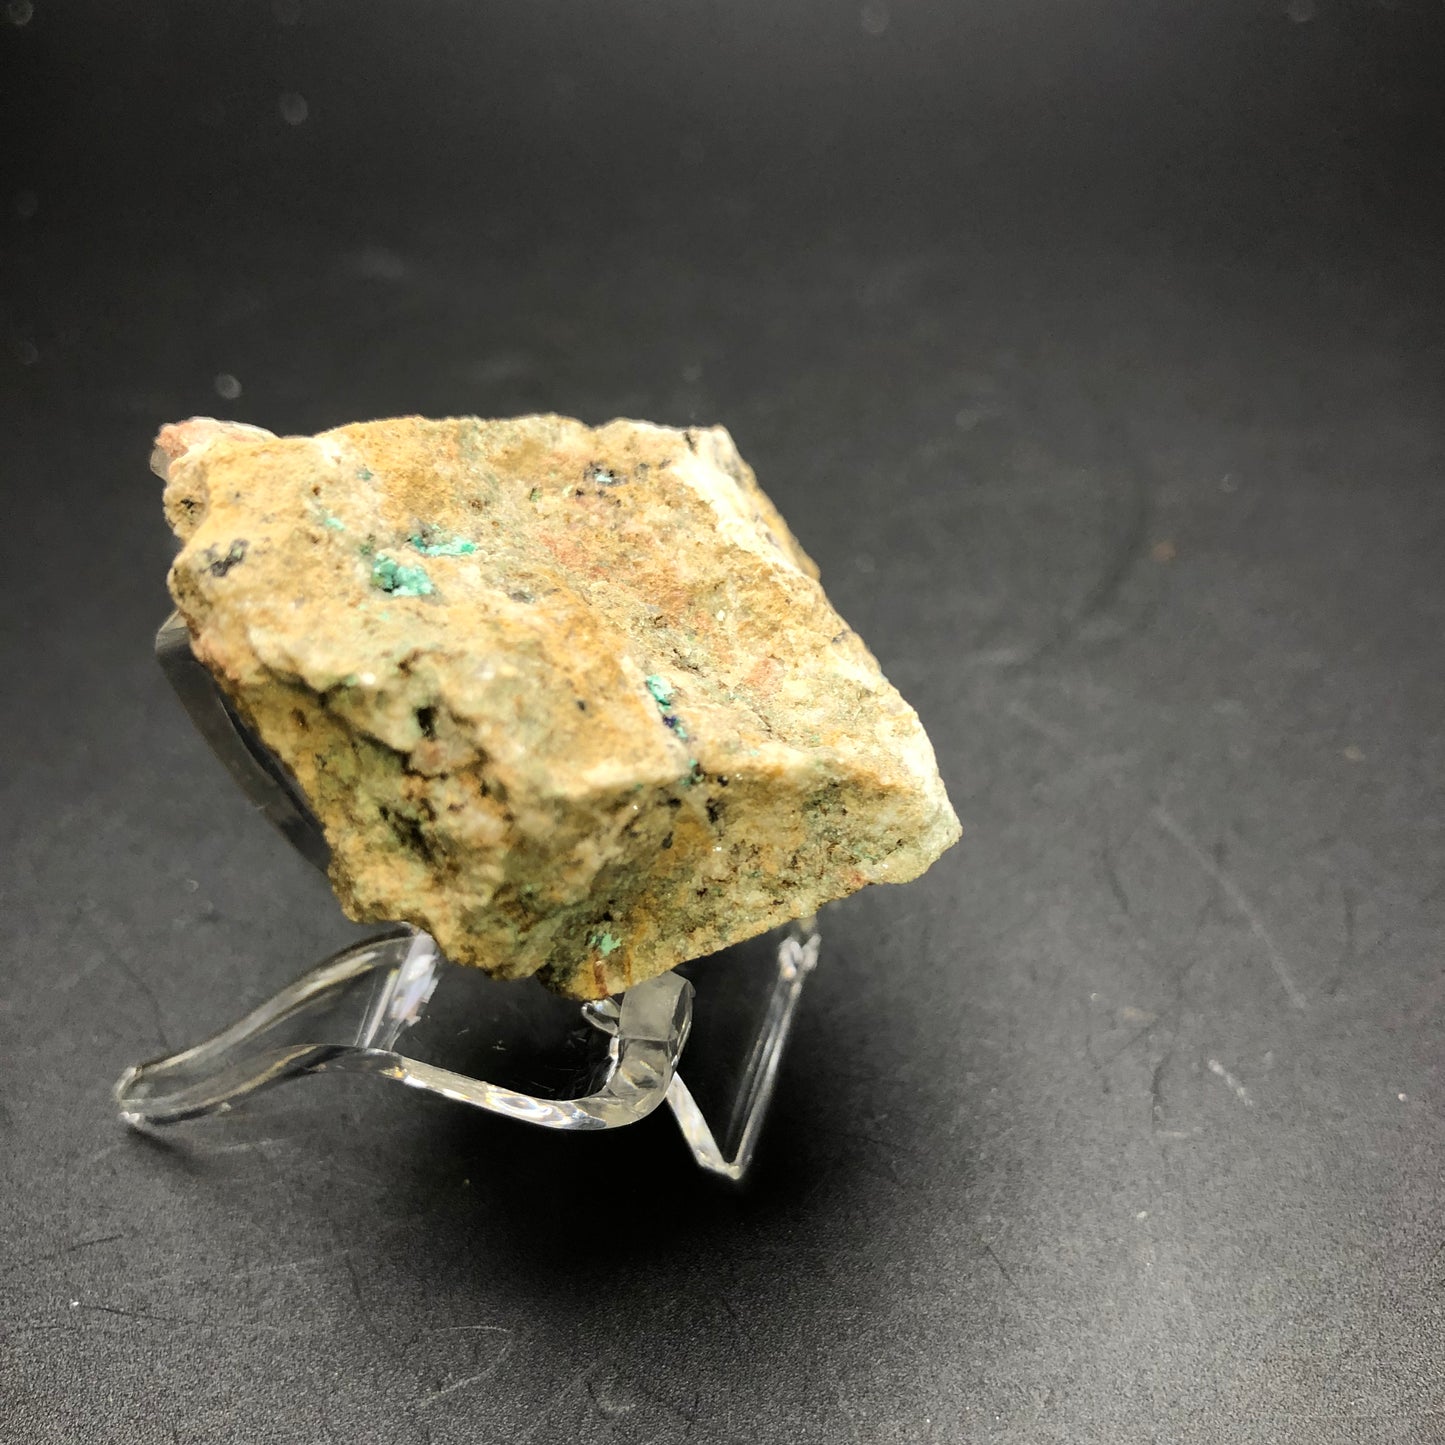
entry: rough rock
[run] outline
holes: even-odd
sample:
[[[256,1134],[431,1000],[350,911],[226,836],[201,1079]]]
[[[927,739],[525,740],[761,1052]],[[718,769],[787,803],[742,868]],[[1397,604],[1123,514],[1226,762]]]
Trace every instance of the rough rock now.
[[[333,888],[355,920],[406,920],[431,932],[450,958],[508,978],[538,974],[550,987],[580,999],[600,997],[784,922],[870,883],[912,880],[960,835],[923,728],[862,643],[829,605],[810,562],[722,428],[679,430],[624,420],[593,428],[556,415],[503,420],[405,418],[346,426],[310,439],[201,418],[163,428],[156,444],[168,520],[183,544],[168,579],[196,651],[243,716],[292,773],[328,834]]]

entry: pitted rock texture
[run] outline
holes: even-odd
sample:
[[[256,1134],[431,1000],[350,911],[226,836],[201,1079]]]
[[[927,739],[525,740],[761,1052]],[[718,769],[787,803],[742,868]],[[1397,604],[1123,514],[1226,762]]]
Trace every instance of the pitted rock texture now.
[[[433,934],[449,958],[509,979],[536,974],[556,991],[596,999],[762,931],[871,883],[912,880],[960,835],[924,729],[860,640],[830,607],[810,562],[722,428],[678,430],[625,420],[594,428],[554,415],[505,420],[399,418],[295,438],[202,418],[163,428],[156,444],[167,518],[182,543],[168,580],[196,651],[244,718],[289,769],[323,825],[332,851],[331,880],[345,911],[358,921],[407,920]]]

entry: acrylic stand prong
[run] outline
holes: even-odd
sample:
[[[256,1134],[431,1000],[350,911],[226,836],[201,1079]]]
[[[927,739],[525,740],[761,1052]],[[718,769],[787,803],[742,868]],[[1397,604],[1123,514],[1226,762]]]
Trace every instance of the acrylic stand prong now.
[[[126,1070],[115,1090],[123,1118],[134,1125],[171,1123],[222,1111],[244,1096],[298,1075],[341,1070],[373,1074],[533,1124],[560,1129],[598,1129],[636,1122],[665,1099],[691,1020],[692,985],[672,974],[632,990],[623,998],[593,1090],[577,1098],[544,1099],[490,1083],[396,1051],[401,1034],[421,1022],[446,972],[451,970],[428,935],[410,930],[364,942],[333,956],[230,1027],[205,1042],[173,1056]]]
[[[363,1072],[541,1127],[572,1130],[617,1128],[644,1118],[666,1100],[698,1165],[728,1179],[741,1180],[752,1158],[803,984],[817,962],[819,938],[810,920],[758,938],[718,958],[649,980],[614,998],[580,1006],[580,1016],[533,985],[493,984],[475,971],[447,963],[428,934],[403,926],[341,951],[208,1040],[177,1054],[127,1069],[114,1089],[121,1117],[134,1126],[169,1124],[222,1111],[260,1089],[300,1076],[328,1071]],[[329,855],[321,829],[289,777],[237,716],[191,651],[184,623],[173,613],[156,636],[157,657],[199,730],[246,793],[308,861],[324,869]],[[519,1001],[527,1015],[521,1032],[560,1040],[565,1063],[539,1064],[537,1050],[522,1072],[554,1074],[546,1090],[489,1082],[435,1058],[474,1054],[479,1038],[500,1040],[488,1047],[506,1052],[506,1030],[493,1014],[517,1014]],[[700,991],[716,1015],[733,1019],[732,1033],[714,1041],[704,1084],[713,1106],[705,1110],[676,1069],[693,1028],[695,999]],[[404,1034],[419,1056],[398,1051]]]

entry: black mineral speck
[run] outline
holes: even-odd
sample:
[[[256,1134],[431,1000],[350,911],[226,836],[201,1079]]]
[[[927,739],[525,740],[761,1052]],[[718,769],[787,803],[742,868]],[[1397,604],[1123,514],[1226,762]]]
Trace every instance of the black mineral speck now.
[[[207,560],[206,570],[215,577],[223,577],[234,567],[244,561],[249,546],[247,539],[235,539],[224,554],[219,554],[215,547],[208,548],[204,554]]]

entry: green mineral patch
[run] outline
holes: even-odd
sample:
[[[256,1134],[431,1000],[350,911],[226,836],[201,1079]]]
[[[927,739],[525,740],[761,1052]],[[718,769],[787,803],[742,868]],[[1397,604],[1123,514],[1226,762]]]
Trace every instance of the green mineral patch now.
[[[372,582],[381,590],[396,597],[414,597],[428,595],[434,591],[433,585],[423,567],[403,565],[384,553],[377,555],[372,568]]]
[[[592,935],[589,941],[591,946],[596,948],[605,958],[622,946],[622,940],[609,932],[603,931]]]
[[[673,734],[680,740],[686,741],[689,736],[687,729],[670,707],[676,694],[672,684],[664,677],[655,674],[647,676],[644,680],[646,687],[658,706],[664,723]]]
[[[412,547],[423,555],[431,557],[442,556],[461,556],[474,554],[477,550],[475,542],[456,536],[448,537],[432,529],[427,528],[409,536],[408,541]]]

